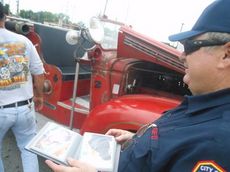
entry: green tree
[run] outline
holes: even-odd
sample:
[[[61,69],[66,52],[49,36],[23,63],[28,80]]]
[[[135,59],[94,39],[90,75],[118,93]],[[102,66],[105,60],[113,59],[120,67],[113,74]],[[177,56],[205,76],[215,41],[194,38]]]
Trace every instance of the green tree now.
[[[4,7],[4,13],[7,15],[11,14],[10,13],[10,8],[9,4],[5,4]]]
[[[61,20],[64,24],[71,24],[69,16],[66,15],[62,13],[54,14],[50,12],[44,11],[42,11],[34,13],[33,11],[29,10],[20,10],[20,17],[32,20],[38,22],[42,23],[47,22],[57,23]]]

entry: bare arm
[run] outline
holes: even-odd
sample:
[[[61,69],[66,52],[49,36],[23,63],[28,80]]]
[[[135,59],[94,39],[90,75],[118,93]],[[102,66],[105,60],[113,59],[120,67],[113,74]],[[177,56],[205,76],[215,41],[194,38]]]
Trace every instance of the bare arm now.
[[[44,78],[44,74],[39,74],[41,75],[33,75],[34,93],[33,102],[34,100],[35,106],[35,110],[37,111],[42,109],[43,105],[43,92]]]

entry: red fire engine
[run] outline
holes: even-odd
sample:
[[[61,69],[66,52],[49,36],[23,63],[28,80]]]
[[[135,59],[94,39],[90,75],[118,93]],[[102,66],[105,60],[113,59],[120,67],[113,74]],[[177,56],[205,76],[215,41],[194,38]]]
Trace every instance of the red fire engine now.
[[[84,26],[77,28],[75,32],[69,32],[70,29],[65,29],[41,24],[15,21],[8,21],[8,26],[12,26],[16,32],[16,28],[28,37],[35,45],[44,63],[45,68],[44,101],[44,107],[40,113],[62,124],[68,125],[72,128],[78,128],[81,132],[90,131],[103,133],[112,128],[118,128],[135,131],[142,125],[155,120],[160,117],[163,112],[176,106],[180,103],[182,96],[189,93],[182,79],[184,72],[183,64],[179,61],[178,57],[180,54],[176,49],[134,31],[131,27],[105,19],[101,19],[100,24],[104,30],[100,31],[93,30],[95,23],[90,26],[91,30]],[[96,37],[104,32],[104,38],[98,41]]]

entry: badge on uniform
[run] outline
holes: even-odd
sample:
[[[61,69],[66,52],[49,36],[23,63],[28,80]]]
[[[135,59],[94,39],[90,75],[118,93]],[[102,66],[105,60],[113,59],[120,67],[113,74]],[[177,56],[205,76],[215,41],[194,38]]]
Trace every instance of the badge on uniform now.
[[[158,134],[158,128],[155,124],[155,126],[153,126],[152,131],[151,139],[156,140],[158,140],[159,135]]]
[[[199,161],[193,169],[192,172],[228,172],[225,170],[216,163],[215,162],[210,160],[211,161]]]

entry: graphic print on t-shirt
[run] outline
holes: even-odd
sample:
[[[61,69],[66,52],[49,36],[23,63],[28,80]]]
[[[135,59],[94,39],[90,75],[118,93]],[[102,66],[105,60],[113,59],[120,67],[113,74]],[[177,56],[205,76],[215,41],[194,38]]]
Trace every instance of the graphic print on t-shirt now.
[[[24,83],[27,81],[28,77],[29,67],[28,69],[29,62],[28,57],[26,51],[26,47],[24,43],[18,42],[11,42],[7,43],[4,43],[0,44],[0,90],[11,90],[17,88],[18,88]]]

